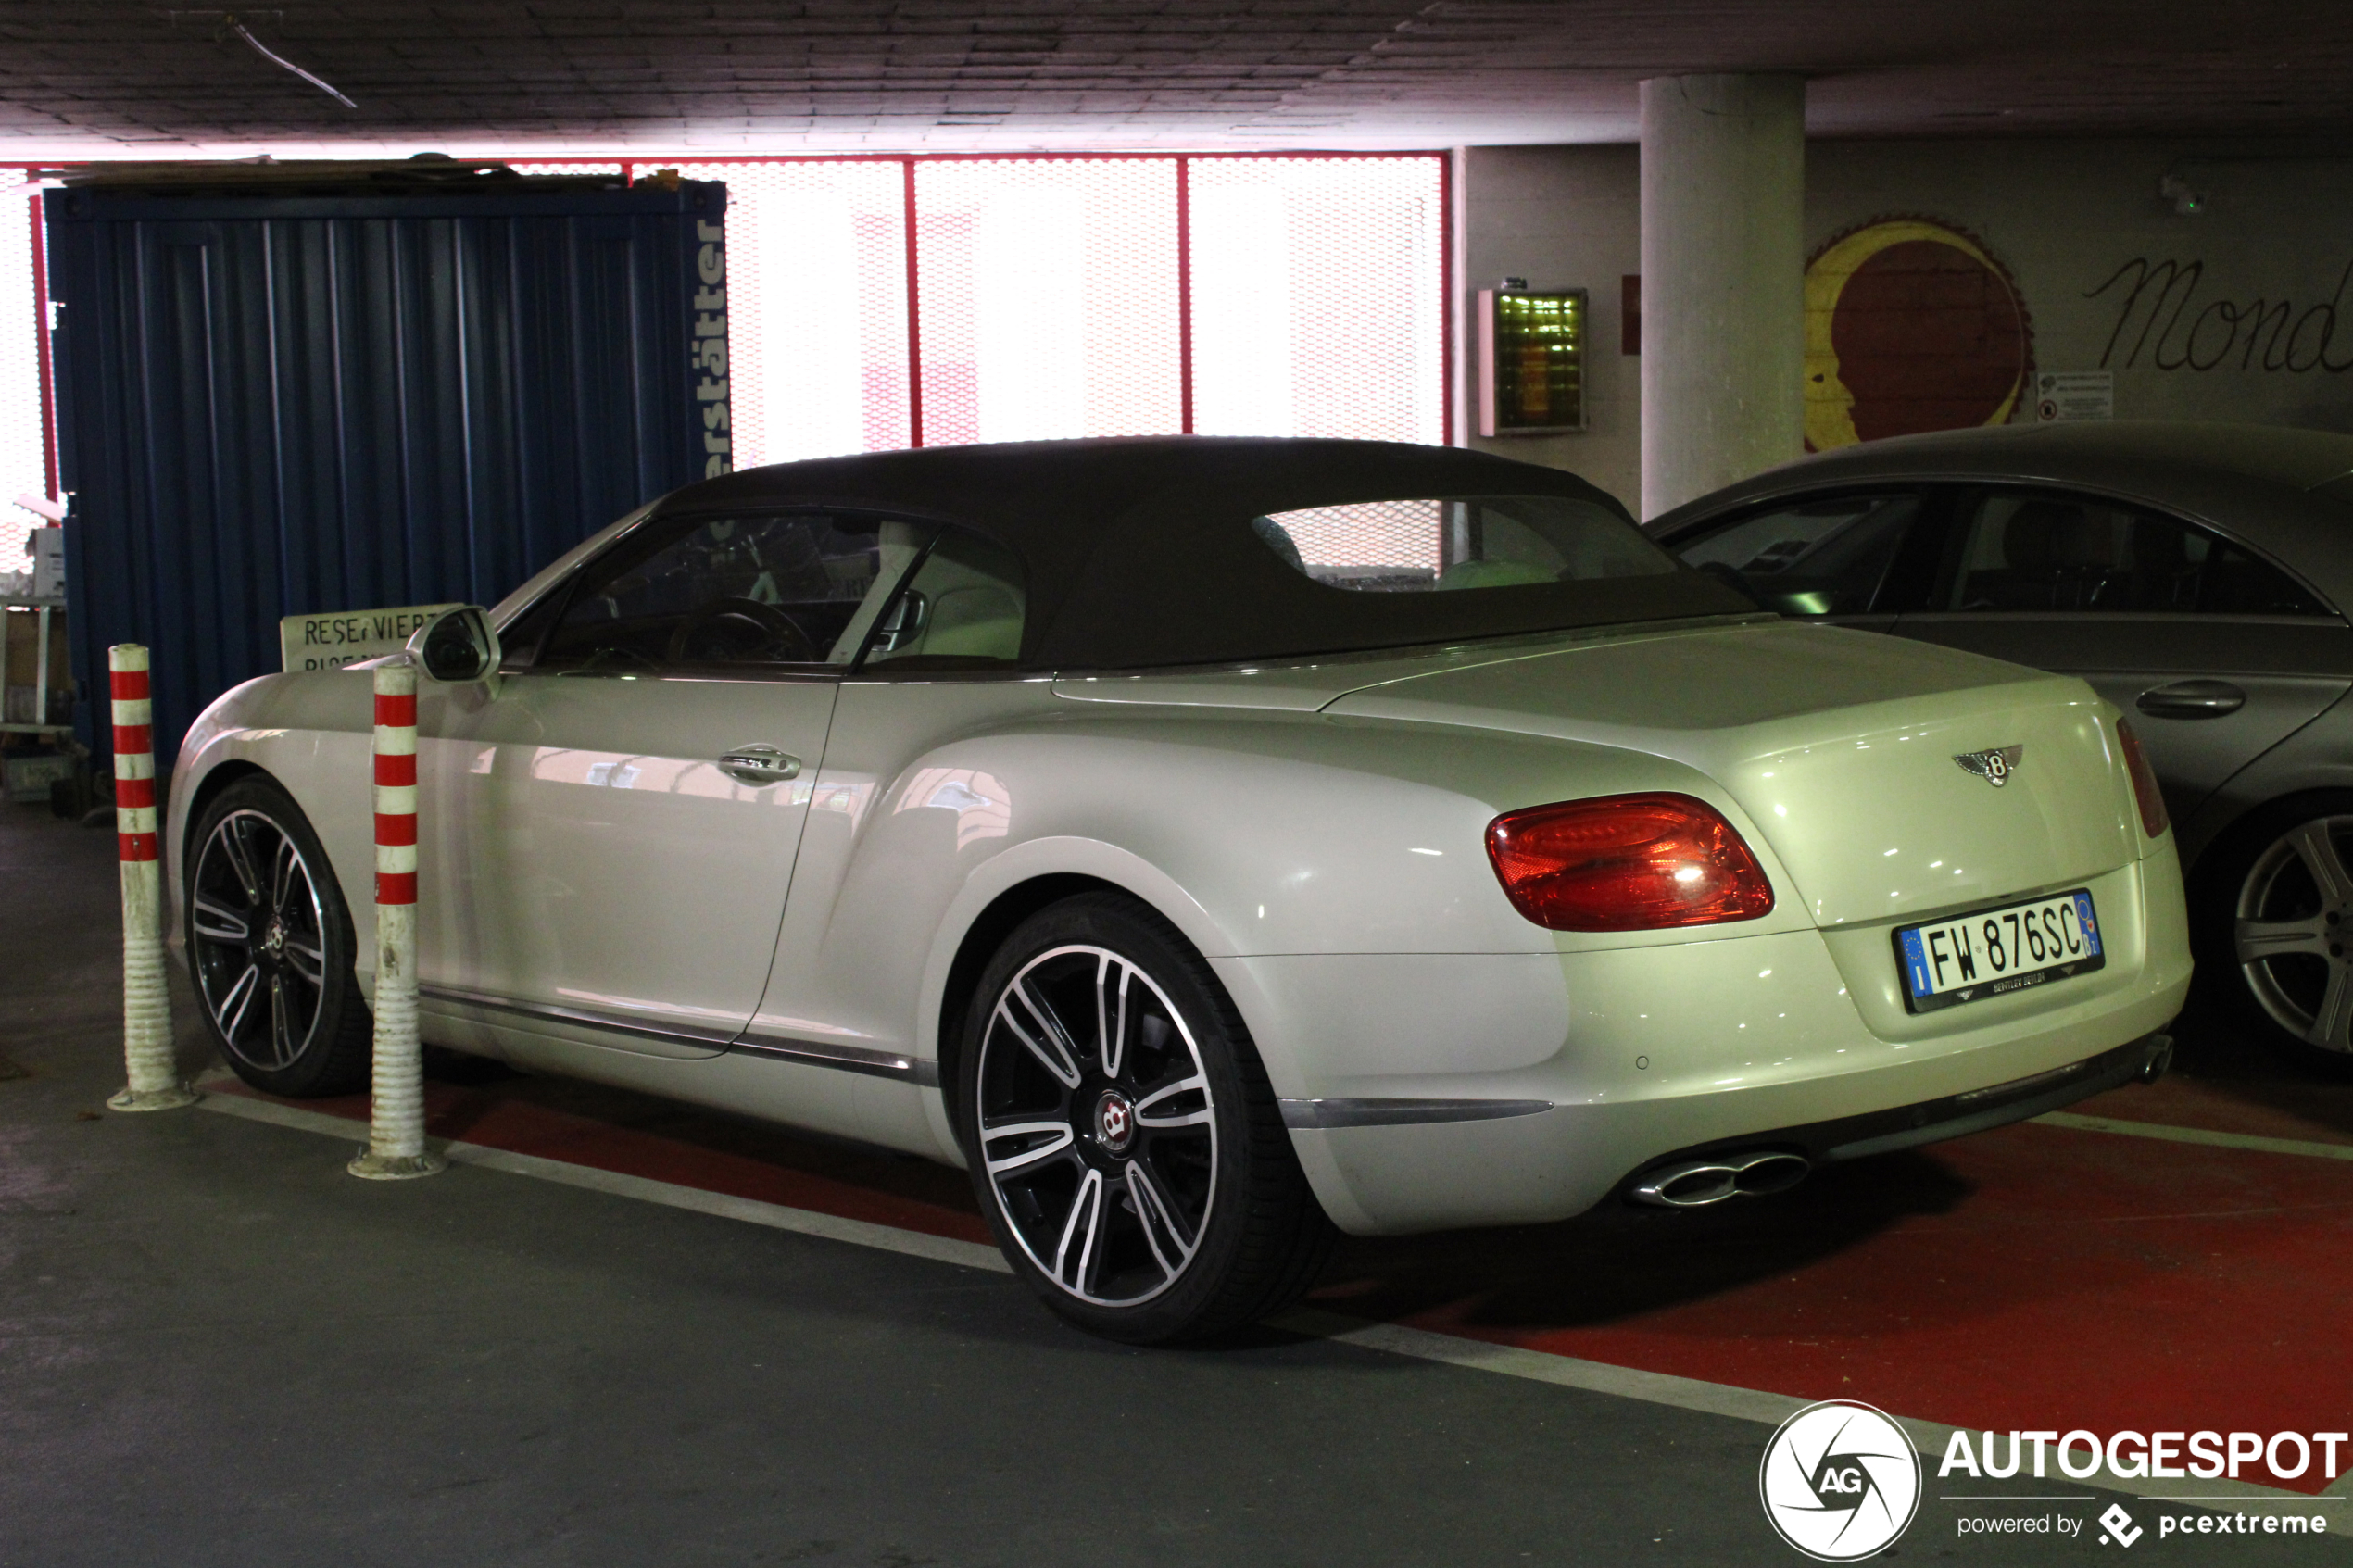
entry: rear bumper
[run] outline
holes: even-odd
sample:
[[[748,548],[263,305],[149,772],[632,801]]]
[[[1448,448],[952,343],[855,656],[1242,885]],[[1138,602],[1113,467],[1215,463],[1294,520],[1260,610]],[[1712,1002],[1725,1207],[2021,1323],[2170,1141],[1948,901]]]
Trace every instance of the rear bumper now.
[[[2185,918],[2170,843],[2145,860],[2094,880],[2110,960],[2102,972],[1928,1014],[1903,1013],[1890,944],[1884,930],[1808,931],[1545,956],[1356,959],[1304,956],[1213,960],[1260,1043],[1300,1160],[1327,1214],[1353,1234],[1389,1234],[1563,1220],[1607,1198],[1634,1175],[1681,1154],[1782,1146],[1816,1160],[1857,1158],[2027,1118],[2128,1080],[2142,1069],[2147,1041],[2179,1014],[2191,979]]]
[[[2186,981],[2110,1012],[2100,1024],[1985,1048],[1975,1063],[1922,1060],[1818,1081],[1663,1100],[1567,1104],[1484,1119],[1291,1127],[1292,1144],[1327,1214],[1352,1235],[1403,1234],[1471,1226],[1545,1223],[1571,1217],[1630,1186],[1634,1178],[1679,1155],[1783,1147],[1818,1161],[1843,1160],[1947,1139],[2037,1115],[2131,1080],[2142,1071],[2151,1040],[2180,1010]],[[1976,1084],[1954,1084],[1956,1069],[1976,1066]]]
[[[2032,1118],[2134,1081],[2153,1081],[2170,1060],[2172,1041],[2166,1034],[2154,1033],[2093,1057],[2015,1081],[1911,1105],[1766,1132],[1679,1150],[1644,1165],[1644,1171],[1679,1161],[1748,1150],[1780,1150],[1799,1155],[1816,1166],[1893,1152],[1962,1136]],[[1621,1191],[1631,1190],[1643,1173],[1637,1170],[1619,1184]]]

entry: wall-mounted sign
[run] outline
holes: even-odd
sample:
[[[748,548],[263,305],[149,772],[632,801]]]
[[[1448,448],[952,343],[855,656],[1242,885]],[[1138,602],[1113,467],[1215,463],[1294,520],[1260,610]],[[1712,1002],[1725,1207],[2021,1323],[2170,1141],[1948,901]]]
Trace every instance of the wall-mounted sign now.
[[[288,671],[317,671],[400,652],[411,635],[435,615],[461,607],[453,603],[289,617],[281,621],[283,668]]]
[[[2113,372],[2101,370],[2070,372],[2040,371],[2035,378],[2036,419],[2043,422],[2114,419]]]
[[[1808,264],[1805,280],[1806,337],[1805,420],[1807,448],[1818,451],[1893,435],[2008,422],[2020,406],[2033,372],[2029,313],[2007,270],[1969,235],[1955,227],[1920,217],[1878,220],[1833,239]]]
[[[1486,436],[1568,433],[1585,429],[1582,381],[1588,295],[1584,290],[1541,293],[1515,290],[1481,290],[1478,297],[1480,377],[1480,434]]]

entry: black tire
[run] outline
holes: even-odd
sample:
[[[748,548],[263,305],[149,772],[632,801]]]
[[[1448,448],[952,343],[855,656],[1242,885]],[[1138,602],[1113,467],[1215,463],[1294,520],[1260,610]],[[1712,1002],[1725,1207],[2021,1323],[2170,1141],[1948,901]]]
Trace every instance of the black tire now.
[[[1207,965],[1174,928],[1145,906],[1114,894],[1088,894],[1053,904],[1016,928],[984,972],[964,1022],[958,1060],[960,1129],[980,1205],[1013,1268],[1059,1316],[1088,1332],[1129,1344],[1168,1344],[1214,1336],[1282,1310],[1315,1283],[1336,1236],[1301,1172],[1262,1064],[1239,1017]]]
[[[183,920],[189,966],[210,1037],[241,1080],[273,1095],[307,1098],[359,1092],[370,1084],[373,1024],[354,973],[355,935],[346,903],[321,844],[304,814],[282,787],[257,774],[229,784],[206,806],[186,843]]]
[[[2195,944],[2210,992],[2280,1054],[2331,1076],[2353,1076],[2353,792],[2325,791],[2291,797],[2249,813],[2204,856],[2192,889]]]

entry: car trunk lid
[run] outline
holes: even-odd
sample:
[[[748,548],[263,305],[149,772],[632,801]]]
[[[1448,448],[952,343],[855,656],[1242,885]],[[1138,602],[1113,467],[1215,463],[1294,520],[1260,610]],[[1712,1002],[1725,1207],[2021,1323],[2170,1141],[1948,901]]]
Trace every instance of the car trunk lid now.
[[[1969,655],[1836,629],[1784,623],[1731,627],[1623,643],[1599,643],[1466,669],[1409,676],[1359,688],[1330,703],[1327,715],[1469,725],[1617,746],[1684,762],[1716,781],[1757,827],[1818,924],[1835,925],[1952,909],[2090,877],[2129,862],[2138,850],[2129,796],[2104,703],[2083,684]]]

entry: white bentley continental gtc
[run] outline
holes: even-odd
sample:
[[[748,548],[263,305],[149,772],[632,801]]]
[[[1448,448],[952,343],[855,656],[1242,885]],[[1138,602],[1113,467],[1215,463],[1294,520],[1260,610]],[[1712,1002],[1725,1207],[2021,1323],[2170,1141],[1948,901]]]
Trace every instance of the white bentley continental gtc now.
[[[1686,1207],[1780,1190],[1811,1168],[1993,1127],[2161,1070],[2191,972],[2176,854],[2155,783],[2126,722],[2084,684],[1936,646],[1781,621],[1648,542],[1612,499],[1569,474],[1453,449],[1326,441],[1157,438],[922,450],[761,468],[691,485],[605,529],[488,610],[457,610],[420,633],[420,973],[428,1041],[963,1164],[1014,1270],[1070,1322],[1136,1343],[1202,1336],[1270,1313],[1311,1285],[1333,1236],[1555,1221],[1613,1198]],[[170,790],[175,929],[225,1057],[250,1085],[286,1096],[351,1092],[367,1081],[371,950],[371,682],[364,669],[258,678],[218,700],[188,733]]]

